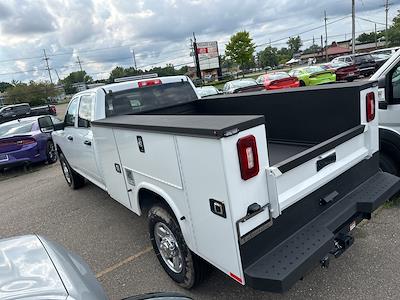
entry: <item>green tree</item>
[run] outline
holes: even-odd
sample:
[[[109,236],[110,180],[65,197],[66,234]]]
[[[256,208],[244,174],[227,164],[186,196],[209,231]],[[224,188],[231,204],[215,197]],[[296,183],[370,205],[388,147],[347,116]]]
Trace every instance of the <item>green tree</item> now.
[[[254,62],[254,57],[253,55],[255,51],[255,45],[252,41],[249,32],[245,31],[241,31],[231,36],[230,40],[226,46],[225,51],[225,55],[231,59],[239,65],[239,67],[243,70],[250,67]]]
[[[0,92],[5,92],[6,89],[12,86],[13,85],[7,82],[0,82]]]
[[[379,39],[384,36],[384,32],[380,32],[382,31],[376,33],[374,32],[368,33],[364,33],[360,34],[357,38],[358,41],[362,43],[371,43],[375,42],[375,38],[378,39]]]
[[[292,58],[293,53],[287,48],[284,47],[280,49],[277,52],[279,64],[283,64],[285,63]]]
[[[391,46],[399,46],[400,44],[400,11],[398,11],[398,15],[393,19],[393,23],[388,29],[387,35],[388,37],[388,44]]]
[[[322,50],[320,46],[315,44],[312,45],[304,50],[303,53],[304,54],[311,54],[320,52]]]
[[[68,76],[61,80],[61,82],[64,86],[64,87],[66,94],[73,94],[77,92],[77,91],[76,87],[72,86],[76,83],[91,83],[93,82],[93,78],[86,73],[86,71],[77,71],[69,74]]]
[[[287,42],[288,48],[291,54],[291,56],[295,53],[299,52],[300,49],[302,45],[302,42],[300,36],[296,36],[298,37],[290,37],[288,41]]]
[[[271,67],[276,66],[279,64],[278,50],[274,47],[268,46],[263,50],[259,51],[257,55],[259,66],[263,68],[269,66]]]
[[[13,82],[12,86],[7,88],[7,93],[6,104],[23,103],[28,103],[32,106],[42,105],[49,102],[52,97],[55,97],[61,93],[61,91],[55,87],[55,85],[48,82],[38,82],[30,81],[29,83]]]

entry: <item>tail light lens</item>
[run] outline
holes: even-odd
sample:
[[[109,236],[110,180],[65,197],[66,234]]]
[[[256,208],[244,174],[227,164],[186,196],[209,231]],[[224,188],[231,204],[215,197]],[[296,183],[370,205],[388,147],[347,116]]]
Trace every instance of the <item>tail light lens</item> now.
[[[372,92],[371,92],[366,95],[366,116],[367,122],[374,120],[375,116],[375,94]]]
[[[259,165],[257,148],[255,136],[251,135],[247,136],[239,139],[237,143],[237,147],[240,166],[241,176],[242,180],[247,180],[257,175],[259,171]]]
[[[24,139],[22,140],[18,140],[16,143],[16,144],[21,145],[28,145],[36,143],[36,140],[32,139]]]
[[[149,86],[158,85],[162,84],[161,80],[159,79],[152,79],[154,80],[150,80],[142,81],[138,82],[138,86],[139,88]]]

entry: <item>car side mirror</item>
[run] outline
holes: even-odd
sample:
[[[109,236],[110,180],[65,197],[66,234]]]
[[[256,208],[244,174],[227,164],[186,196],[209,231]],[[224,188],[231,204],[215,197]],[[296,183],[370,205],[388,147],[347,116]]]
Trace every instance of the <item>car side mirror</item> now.
[[[54,131],[55,130],[53,121],[52,120],[50,116],[45,116],[38,118],[38,122],[39,126],[41,132],[46,133],[50,133]]]

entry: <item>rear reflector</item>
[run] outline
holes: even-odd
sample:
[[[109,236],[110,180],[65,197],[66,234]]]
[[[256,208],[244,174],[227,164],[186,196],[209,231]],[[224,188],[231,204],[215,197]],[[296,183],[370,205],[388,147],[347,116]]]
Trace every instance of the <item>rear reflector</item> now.
[[[371,92],[366,95],[366,116],[367,122],[374,120],[375,116],[375,96],[374,92]]]
[[[229,276],[238,282],[242,284],[243,283],[241,278],[238,276],[230,272],[229,275]]]
[[[154,80],[150,80],[142,81],[138,82],[138,86],[139,88],[149,86],[158,85],[162,84],[161,80],[159,79],[152,79]]]
[[[256,140],[252,134],[247,136],[239,139],[237,143],[237,147],[240,166],[241,176],[242,180],[247,180],[257,175],[259,171],[259,165],[257,149]]]

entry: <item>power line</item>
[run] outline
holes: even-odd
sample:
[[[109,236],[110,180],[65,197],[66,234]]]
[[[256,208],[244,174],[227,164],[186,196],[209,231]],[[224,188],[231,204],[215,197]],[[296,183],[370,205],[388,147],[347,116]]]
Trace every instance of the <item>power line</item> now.
[[[285,40],[294,36],[298,36],[318,29],[324,28],[325,25],[321,25],[308,30],[307,30],[285,37],[275,40],[271,42],[272,44],[278,42]],[[349,17],[349,15],[347,15],[335,21],[328,22],[327,25],[330,25],[336,23],[345,19]],[[256,45],[257,48],[263,46],[267,44],[269,44],[269,42],[266,42]]]

